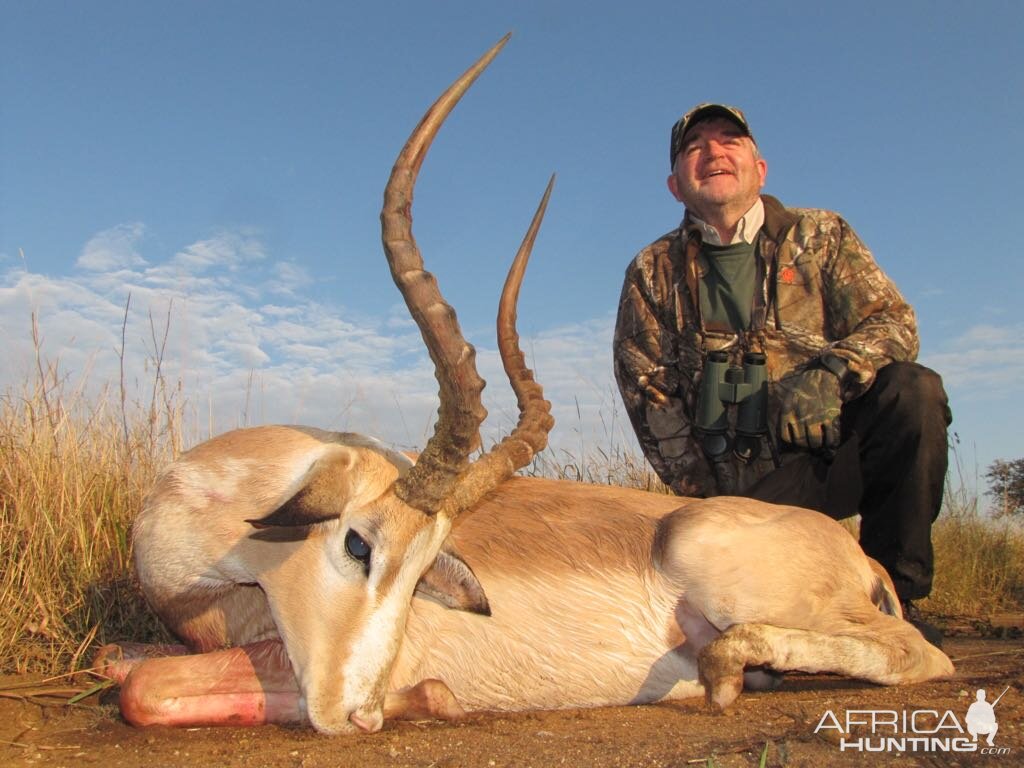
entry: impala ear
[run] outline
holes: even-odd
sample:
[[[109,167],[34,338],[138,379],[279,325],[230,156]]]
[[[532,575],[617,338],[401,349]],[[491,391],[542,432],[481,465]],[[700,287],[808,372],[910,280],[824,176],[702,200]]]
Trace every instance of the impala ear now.
[[[279,507],[262,518],[245,520],[258,530],[269,527],[293,527],[308,526],[340,517],[349,498],[351,490],[351,468],[354,460],[349,450],[341,450],[319,459],[312,465],[307,473],[303,487]]]
[[[491,611],[484,589],[471,569],[454,550],[446,548],[440,551],[434,563],[421,578],[416,587],[415,594],[438,603],[448,608],[465,611],[485,616],[491,616]]]

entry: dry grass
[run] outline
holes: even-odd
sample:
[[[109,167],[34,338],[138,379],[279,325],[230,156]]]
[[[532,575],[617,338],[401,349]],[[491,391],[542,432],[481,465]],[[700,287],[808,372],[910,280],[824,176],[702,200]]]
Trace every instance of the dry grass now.
[[[611,447],[607,450],[595,448],[589,452],[583,451],[579,457],[565,451],[548,450],[536,456],[526,473],[531,475],[596,484],[615,485],[666,494],[671,492],[642,458],[620,448]]]
[[[62,377],[56,365],[46,366],[41,361],[34,381],[0,395],[0,576],[0,672],[53,672],[80,665],[93,644],[116,638],[163,636],[131,578],[129,529],[157,469],[173,455],[178,443],[179,410],[159,380],[148,405],[129,404],[107,391],[91,397]]]
[[[997,520],[979,515],[977,498],[964,491],[962,484],[947,487],[943,514],[933,529],[933,542],[937,566],[932,595],[920,605],[927,611],[945,615],[983,618],[1001,612],[1018,612],[1024,609],[1024,530],[1019,521],[1002,518]],[[959,467],[954,466],[954,475],[958,474]]]
[[[949,514],[932,529],[937,567],[932,595],[921,605],[924,610],[944,615],[984,618],[1000,612],[1018,612],[1024,609],[1024,534],[1019,526],[1005,520],[995,521],[977,516],[963,517]]]
[[[117,639],[154,640],[167,638],[141,598],[132,577],[129,529],[156,472],[181,449],[181,391],[165,386],[158,370],[148,403],[127,404],[124,389],[84,395],[83,386],[73,387],[56,369],[40,362],[35,380],[0,396],[0,605],[0,672],[59,672],[84,666],[96,644]],[[995,523],[977,514],[975,500],[961,490],[948,494],[947,511],[934,530],[937,565],[935,592],[923,607],[935,613],[978,616],[1024,607],[1024,534],[1008,522]],[[532,473],[591,482],[626,485],[664,492],[664,487],[640,459],[623,449],[586,450],[580,459],[567,454],[543,455],[531,468]]]

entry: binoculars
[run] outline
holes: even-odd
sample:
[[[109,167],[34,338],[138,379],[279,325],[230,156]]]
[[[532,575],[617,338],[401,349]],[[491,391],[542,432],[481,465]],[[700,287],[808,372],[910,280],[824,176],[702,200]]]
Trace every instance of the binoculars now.
[[[710,460],[721,460],[731,447],[736,456],[746,462],[754,461],[760,453],[761,437],[768,434],[767,413],[767,389],[765,355],[757,352],[744,352],[742,367],[729,365],[727,352],[713,351],[708,353],[698,396],[695,426],[701,440],[701,447]],[[730,438],[727,407],[732,404],[738,405],[734,440]]]

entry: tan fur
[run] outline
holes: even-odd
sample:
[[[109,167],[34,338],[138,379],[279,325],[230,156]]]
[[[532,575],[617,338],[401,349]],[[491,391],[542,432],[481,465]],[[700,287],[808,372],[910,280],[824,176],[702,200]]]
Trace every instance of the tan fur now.
[[[744,667],[829,670],[886,683],[911,682],[952,673],[952,664],[909,625],[875,606],[895,601],[889,585],[842,527],[815,512],[735,498],[692,500],[626,489],[531,478],[506,480],[448,531],[447,521],[412,510],[389,493],[405,462],[363,438],[287,427],[265,427],[231,432],[186,454],[160,478],[135,526],[136,557],[143,588],[161,617],[196,651],[283,638],[313,725],[327,732],[379,726],[386,695],[438,679],[464,710],[550,708],[638,703],[705,694],[723,706],[742,688]],[[412,594],[447,535],[447,545],[471,567],[490,602],[490,617],[452,610]],[[256,530],[244,520],[263,517],[296,495],[341,515],[338,519],[299,529]],[[373,559],[369,580],[343,548],[350,527],[373,540]],[[403,698],[390,698],[389,715]]]

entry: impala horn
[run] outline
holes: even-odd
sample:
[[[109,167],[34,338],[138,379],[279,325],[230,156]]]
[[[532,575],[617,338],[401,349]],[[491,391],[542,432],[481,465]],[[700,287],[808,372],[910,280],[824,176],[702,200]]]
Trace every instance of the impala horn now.
[[[498,309],[498,341],[502,362],[518,400],[521,418],[512,433],[472,465],[468,456],[480,446],[479,427],[487,415],[480,398],[485,383],[475,368],[475,348],[464,339],[453,308],[445,302],[433,275],[426,271],[412,232],[411,208],[415,183],[424,158],[440,126],[470,86],[504,46],[511,35],[506,35],[453,83],[428,110],[399,154],[384,192],[384,203],[381,215],[383,246],[394,280],[418,326],[435,367],[440,403],[434,432],[413,468],[395,484],[395,494],[409,505],[430,514],[444,513],[451,518],[474,505],[481,497],[528,463],[547,443],[547,435],[553,425],[549,403],[543,399],[542,389],[525,363],[515,325],[518,293],[532,246],[540,226],[553,184],[553,176],[510,270]]]

